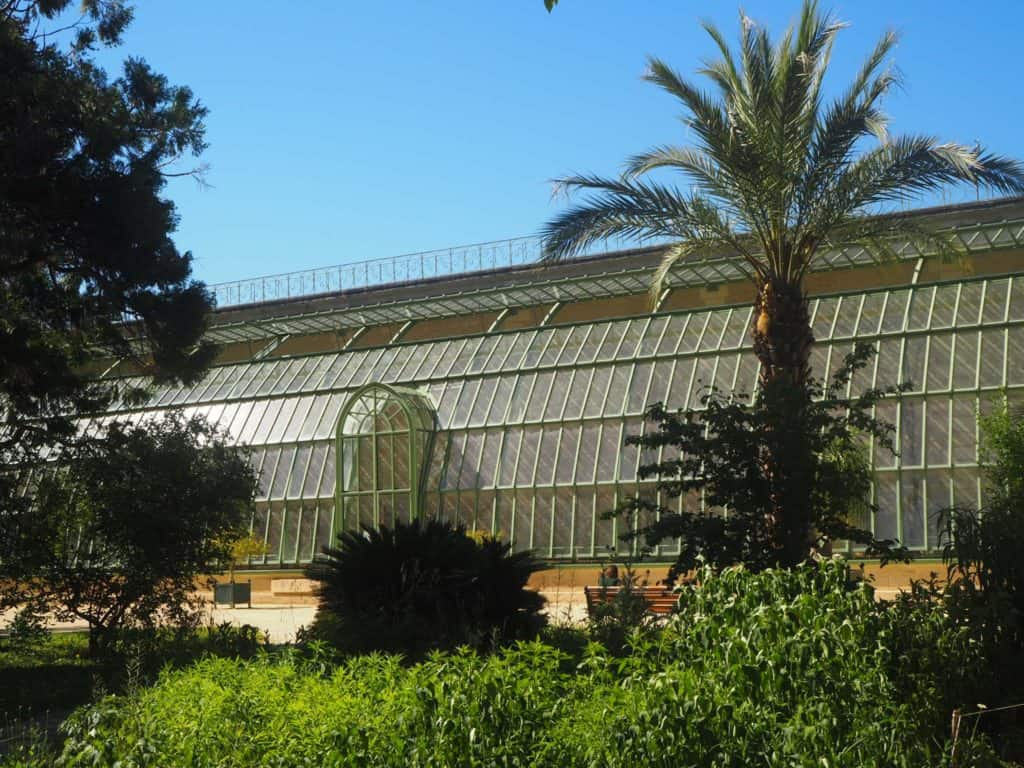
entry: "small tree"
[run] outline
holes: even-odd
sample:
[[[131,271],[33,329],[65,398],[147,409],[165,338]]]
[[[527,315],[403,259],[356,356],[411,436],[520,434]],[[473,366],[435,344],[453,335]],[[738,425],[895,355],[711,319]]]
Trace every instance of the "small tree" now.
[[[36,483],[21,575],[30,580],[34,608],[52,610],[59,619],[83,619],[89,624],[91,650],[102,646],[113,631],[128,625],[150,627],[161,621],[186,622],[195,615],[194,585],[197,575],[230,562],[232,543],[244,534],[257,482],[247,457],[226,442],[224,435],[200,417],[185,418],[177,413],[135,426],[115,422],[97,439]]]
[[[871,407],[890,390],[871,390],[856,398],[842,396],[854,372],[865,365],[874,350],[868,345],[859,345],[827,384],[811,379],[806,385],[783,379],[768,381],[750,406],[742,393],[728,398],[713,388],[702,397],[703,410],[689,409],[673,413],[659,403],[649,408],[646,417],[658,426],[653,432],[627,438],[627,442],[653,452],[664,449],[663,460],[640,466],[641,478],[658,477],[658,490],[673,499],[695,491],[704,495],[705,509],[677,511],[642,498],[630,500],[618,511],[657,520],[640,526],[637,533],[650,547],[667,538],[680,538],[683,546],[670,575],[691,571],[701,559],[719,567],[742,563],[756,570],[775,566],[792,567],[839,539],[849,540],[886,559],[906,559],[910,554],[891,540],[879,540],[858,524],[875,509],[869,502],[871,467],[863,456],[863,439],[874,438],[882,448],[892,450],[892,427],[871,417]],[[768,459],[773,455],[798,453],[785,467],[803,475],[797,478],[781,474],[782,467]],[[790,511],[784,519],[774,516],[782,503]],[[791,526],[781,538],[776,535],[780,526]]]

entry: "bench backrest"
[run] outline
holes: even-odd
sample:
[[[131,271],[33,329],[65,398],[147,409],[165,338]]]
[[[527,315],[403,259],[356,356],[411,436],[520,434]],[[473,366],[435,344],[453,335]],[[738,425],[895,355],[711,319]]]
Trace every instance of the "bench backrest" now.
[[[678,601],[678,594],[670,588],[662,586],[640,586],[628,588],[622,587],[585,586],[584,590],[587,603],[588,612],[593,613],[595,605],[609,603],[626,588],[643,598],[646,602],[650,613],[662,615],[672,613]]]

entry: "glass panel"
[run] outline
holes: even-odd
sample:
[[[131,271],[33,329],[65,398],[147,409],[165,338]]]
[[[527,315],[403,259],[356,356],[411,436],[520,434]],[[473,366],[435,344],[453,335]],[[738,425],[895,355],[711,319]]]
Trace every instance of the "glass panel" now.
[[[555,428],[542,430],[540,440],[534,481],[534,485],[551,485],[554,481],[554,476],[556,461],[556,453],[558,446],[560,430]]]
[[[925,336],[907,337],[905,342],[902,377],[902,381],[912,385],[911,391],[923,391],[925,383],[924,366],[927,341]]]
[[[494,351],[498,343],[499,336],[488,336],[483,338],[479,347],[475,350],[467,372],[471,374],[482,371],[489,357]]]
[[[846,338],[852,336],[856,327],[861,300],[861,296],[847,296],[842,298],[838,311],[833,330],[833,338]]]
[[[533,505],[534,497],[533,492],[528,490],[521,490],[516,492],[514,497],[515,501],[514,515],[512,525],[512,537],[513,549],[517,551],[529,549],[534,547],[532,533]]]
[[[674,409],[685,407],[688,398],[690,385],[695,362],[691,359],[676,360],[674,371],[666,400],[667,408]]]
[[[979,374],[979,386],[984,387],[992,386],[994,387],[1003,386],[1003,359],[1005,335],[1005,330],[988,329],[982,333],[981,366]],[[1024,361],[1018,360],[1018,364],[1024,364]]]
[[[569,336],[570,330],[567,328],[558,328],[553,331],[550,342],[538,361],[538,366],[549,366],[555,364],[559,357],[563,347]]]
[[[609,328],[608,332],[603,338],[598,352],[597,359],[602,360],[614,359],[616,356],[616,352],[628,327],[628,322],[624,321],[620,321],[612,324]]]
[[[553,491],[549,489],[537,489],[535,493],[533,516],[533,538],[532,545],[541,556],[551,556],[551,548],[553,501]]]
[[[747,340],[750,327],[750,317],[752,312],[752,308],[736,308],[731,312],[725,332],[722,339],[721,345],[723,349],[731,349],[739,347]]]
[[[634,356],[637,348],[642,338],[644,330],[647,324],[647,319],[638,319],[629,321],[621,343],[616,353],[616,357],[620,359]]]
[[[572,552],[574,495],[572,489],[560,488],[555,491],[552,518],[553,522],[552,529],[552,556],[561,557],[571,556]]]
[[[509,403],[509,410],[506,418],[509,423],[521,422],[532,390],[533,385],[536,378],[536,374],[528,374],[517,377],[516,385]]]
[[[972,388],[976,387],[978,340],[978,332],[956,333],[953,370],[953,387],[957,389]]]
[[[607,514],[615,510],[617,504],[614,487],[600,486],[596,492],[596,505],[595,538],[595,555],[614,553],[620,548],[620,544],[615,535],[615,521],[607,517]]]
[[[857,333],[860,335],[872,335],[877,333],[881,321],[883,304],[885,300],[885,294],[881,293],[872,293],[865,296],[857,326]]]
[[[896,403],[890,399],[877,404],[875,408],[875,416],[878,421],[894,425],[896,424]],[[873,447],[874,467],[891,467],[895,466],[895,458],[890,451],[881,445],[876,438]],[[894,432],[892,436],[894,440],[896,436]]]
[[[646,405],[648,406],[655,403],[665,401],[671,379],[673,361],[665,360],[659,360],[653,366],[649,392]]]
[[[657,350],[661,335],[664,331],[668,321],[667,317],[662,316],[653,318],[649,324],[645,332],[638,350],[639,356],[649,356],[654,354]]]
[[[607,398],[603,410],[603,415],[617,415],[622,413],[625,397],[627,393],[632,367],[631,365],[619,365],[614,368],[608,390]]]
[[[271,499],[283,499],[285,492],[293,458],[294,458],[296,451],[294,446],[282,448],[279,460],[272,480],[269,497]]]
[[[317,495],[322,498],[327,497],[334,497],[336,490],[337,460],[337,452],[335,443],[328,444],[327,454],[323,465],[324,469]]]
[[[936,287],[935,296],[931,320],[931,329],[952,327],[958,291],[958,285],[950,284]]]
[[[1007,367],[1007,386],[1024,384],[1024,325],[1007,329],[1007,359],[1009,363]],[[1024,285],[1024,277],[1014,282]]]
[[[688,321],[691,317],[688,315],[674,315],[669,318],[668,325],[663,335],[656,354],[663,355],[673,354],[680,343],[683,335],[687,328]]]
[[[595,462],[600,440],[601,423],[589,422],[582,426],[582,434],[577,459],[575,482],[580,483],[593,482],[595,474]]]
[[[1024,319],[1024,277],[1019,276],[1012,278],[1012,284],[1010,289],[1009,306],[1009,312],[1008,316],[1010,320],[1017,320]]]
[[[321,552],[325,546],[332,546],[335,542],[331,541],[331,533],[334,511],[334,505],[330,502],[321,502],[319,506],[317,518],[314,548],[317,553]]]
[[[950,378],[950,360],[952,340],[951,334],[940,334],[930,337],[927,377],[927,391],[944,391],[949,388]]]
[[[504,377],[497,380],[497,390],[491,404],[487,419],[487,423],[492,424],[506,422],[505,414],[510,402],[513,389],[516,383],[516,379],[512,377]]]
[[[514,480],[516,461],[522,436],[522,430],[517,428],[509,428],[504,431],[499,476],[499,485],[507,487],[512,485]]]
[[[839,299],[836,297],[827,297],[818,300],[817,305],[812,324],[812,331],[815,338],[821,340],[830,339],[832,327],[834,321]]]
[[[498,430],[488,430],[485,434],[481,457],[478,481],[480,487],[494,487],[498,473],[498,463],[502,437],[502,432]]]
[[[603,411],[603,407],[605,396],[607,392],[609,381],[611,377],[611,369],[607,367],[594,368],[584,409],[584,416],[588,417],[601,415]]]
[[[538,374],[525,413],[525,420],[530,421],[536,421],[542,418],[554,378],[554,372],[550,371],[546,371]]]
[[[934,288],[919,288],[914,290],[910,304],[907,330],[920,330],[929,327],[929,318],[931,305],[935,290]]]
[[[487,415],[493,399],[498,380],[494,378],[480,380],[480,385],[468,421],[468,425],[484,425],[487,421]]]
[[[582,414],[591,377],[591,369],[574,369],[572,373],[572,380],[568,387],[566,402],[562,418],[569,419],[579,418]]]
[[[535,368],[544,350],[552,338],[554,331],[550,329],[545,329],[535,335],[521,362],[520,367],[525,368]]]
[[[312,445],[303,445],[298,448],[295,460],[292,466],[291,472],[286,492],[287,497],[291,499],[302,497],[302,492],[312,449]]]
[[[312,498],[316,498],[321,474],[324,469],[324,463],[327,458],[327,444],[321,442],[313,445],[306,476],[302,487],[301,496],[307,499]]]
[[[269,552],[266,556],[265,562],[270,563],[276,563],[280,561],[280,551],[282,534],[282,530],[284,519],[284,508],[282,502],[271,503],[269,518],[267,528],[267,537],[266,541]]]
[[[532,484],[534,467],[537,457],[538,445],[541,432],[541,427],[528,427],[524,431],[517,461],[516,476],[515,482],[517,486],[527,486]]]
[[[317,431],[317,426],[330,400],[330,395],[319,395],[314,398],[310,404],[303,420],[297,437],[301,440],[308,440],[313,438]]]
[[[622,448],[621,423],[611,422],[603,425],[599,446],[597,468],[597,481],[602,482],[616,481],[617,459]]]
[[[924,547],[925,518],[924,499],[924,476],[920,473],[904,473],[900,479],[901,493],[902,544],[914,548]]]
[[[875,518],[874,533],[877,538],[894,540],[898,539],[896,476],[892,473],[875,475],[875,484],[876,504],[878,508]]]
[[[980,319],[980,314],[983,283],[976,282],[961,284],[960,296],[956,316],[956,323],[958,327],[977,324]]]
[[[595,359],[600,348],[603,339],[610,330],[610,324],[599,324],[590,327],[590,331],[582,345],[576,363],[581,364],[590,362]]]
[[[700,344],[699,350],[717,350],[720,344],[721,338],[725,328],[725,322],[728,311],[719,310],[710,313],[708,324]]]
[[[904,316],[909,295],[909,291],[905,290],[895,291],[888,294],[885,311],[880,330],[884,333],[899,331],[903,329],[904,321]]]
[[[584,487],[576,490],[574,498],[575,504],[573,528],[573,546],[575,555],[581,557],[590,557],[596,555],[592,550],[592,537],[594,522],[594,506],[595,496],[593,488]],[[561,509],[561,502],[558,508]]]
[[[562,370],[554,373],[554,380],[547,401],[542,418],[547,421],[560,419],[569,390],[572,379],[573,371]]]
[[[893,338],[889,338],[880,340],[877,358],[877,386],[882,387],[897,385],[901,374],[900,361],[900,352],[901,344],[899,339]]]
[[[449,449],[446,461],[446,467],[441,486],[441,490],[457,488],[458,479],[464,454],[466,434],[460,432],[452,434],[449,444]]]
[[[480,384],[479,380],[465,382],[461,390],[450,424],[451,428],[463,427],[467,424],[472,406],[474,400],[479,390]]]
[[[629,386],[626,409],[626,413],[641,413],[646,407],[651,381],[651,377],[654,370],[654,363],[640,363],[635,366]]]
[[[576,458],[576,452],[579,444],[580,432],[580,425],[569,424],[561,427],[561,440],[558,451],[554,481],[559,484],[569,484],[573,483]]]
[[[935,398],[927,400],[927,420],[926,424],[927,434],[927,448],[926,459],[929,465],[947,465],[949,461],[949,402],[944,398]]]
[[[982,314],[982,322],[986,323],[1003,322],[1006,313],[1008,297],[1009,279],[988,280],[985,295],[985,299]]]
[[[952,430],[953,462],[957,464],[975,464],[977,460],[977,406],[974,396],[958,396],[953,399]]]
[[[484,432],[474,431],[467,434],[463,449],[464,455],[457,483],[460,489],[473,489],[478,487],[478,468],[480,464],[484,438]]]
[[[920,466],[922,462],[922,431],[923,403],[918,400],[902,400],[900,408],[900,463],[904,466]]]
[[[300,510],[300,517],[297,548],[297,558],[299,562],[309,562],[314,552],[314,542],[317,520],[317,508],[313,505],[303,505]]]
[[[510,337],[511,344],[508,353],[500,363],[501,370],[518,370],[521,366],[522,359],[532,339],[536,334],[532,331],[528,331]],[[489,363],[487,369],[492,370],[496,369]],[[492,361],[499,356],[496,354]]]
[[[710,313],[706,312],[695,312],[690,316],[689,321],[684,333],[681,335],[676,351],[678,353],[687,353],[695,351],[702,338],[704,330],[709,320]]]

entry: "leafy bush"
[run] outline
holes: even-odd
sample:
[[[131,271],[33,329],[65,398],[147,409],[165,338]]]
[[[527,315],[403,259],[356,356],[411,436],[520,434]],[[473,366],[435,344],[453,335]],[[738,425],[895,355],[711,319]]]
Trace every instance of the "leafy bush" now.
[[[935,682],[921,671],[901,678],[905,658],[901,645],[926,613],[901,613],[875,601],[870,585],[850,585],[843,563],[828,563],[784,571],[703,573],[703,588],[684,590],[678,614],[661,633],[634,644],[628,656],[616,658],[594,643],[574,658],[541,642],[522,643],[483,657],[468,649],[431,655],[414,666],[381,654],[345,658],[337,665],[315,654],[310,659],[293,652],[241,661],[208,659],[183,671],[165,671],[155,686],[81,710],[69,722],[62,765],[187,766],[536,766],[727,766],[774,765],[850,767],[942,765],[948,719],[934,727],[940,705],[931,696]],[[921,602],[919,611],[935,610],[934,621],[942,622],[942,607]]]
[[[875,420],[872,408],[889,390],[873,389],[853,398],[844,394],[853,375],[866,365],[874,350],[869,344],[858,344],[828,381],[811,379],[797,384],[783,377],[764,384],[751,403],[746,394],[710,388],[701,398],[701,407],[670,411],[660,402],[649,407],[645,415],[650,423],[644,434],[630,436],[625,441],[663,459],[639,467],[640,479],[656,478],[661,498],[673,500],[691,493],[702,493],[706,506],[697,510],[640,497],[627,501],[617,512],[636,515],[642,524],[626,538],[640,536],[649,548],[667,539],[681,541],[680,553],[670,572],[671,579],[707,562],[723,567],[741,563],[753,569],[796,566],[840,539],[850,541],[884,560],[909,559],[909,552],[894,541],[878,539],[862,526],[870,514],[871,467],[862,449],[864,439],[874,438],[881,447],[892,450],[893,425]]]
[[[510,554],[510,547],[490,537],[476,540],[466,535],[465,528],[436,520],[416,522],[340,534],[337,548],[327,548],[306,573],[318,582],[319,612],[311,634],[347,652],[387,651],[419,656],[432,649],[451,648],[464,644],[481,647],[489,643],[534,636],[543,624],[543,597],[525,587],[530,575],[541,566],[527,553]]]

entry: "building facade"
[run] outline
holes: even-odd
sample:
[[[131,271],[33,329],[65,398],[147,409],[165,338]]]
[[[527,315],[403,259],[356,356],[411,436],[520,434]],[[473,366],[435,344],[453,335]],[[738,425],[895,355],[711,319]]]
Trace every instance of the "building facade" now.
[[[556,265],[537,265],[535,241],[519,240],[216,286],[220,305],[207,336],[221,346],[220,360],[196,386],[156,388],[144,405],[119,406],[93,424],[114,418],[142,420],[172,408],[203,414],[248,448],[262,479],[251,530],[269,546],[261,565],[289,568],[306,562],[339,531],[432,514],[462,521],[470,528],[494,532],[553,561],[589,561],[622,550],[623,521],[601,517],[628,496],[655,494],[654,484],[637,480],[637,465],[652,460],[622,440],[644,429],[643,410],[657,400],[674,407],[696,406],[705,387],[752,392],[759,368],[750,347],[752,288],[729,259],[713,254],[678,264],[660,297],[648,293],[659,247],[599,253]],[[1024,400],[1024,201],[1014,200],[914,211],[924,225],[950,233],[958,244],[958,256],[932,254],[909,243],[892,243],[898,257],[881,262],[859,248],[822,252],[807,280],[816,343],[812,363],[817,376],[829,374],[858,339],[876,345],[876,358],[850,383],[854,390],[909,381],[909,390],[878,405],[878,415],[897,426],[898,458],[873,445],[875,532],[927,553],[938,547],[934,512],[943,506],[980,501],[976,413],[1004,391],[1014,401]],[[665,543],[654,556],[670,560],[676,547]],[[105,376],[133,378],[119,363]],[[673,503],[700,505],[694,494]]]

